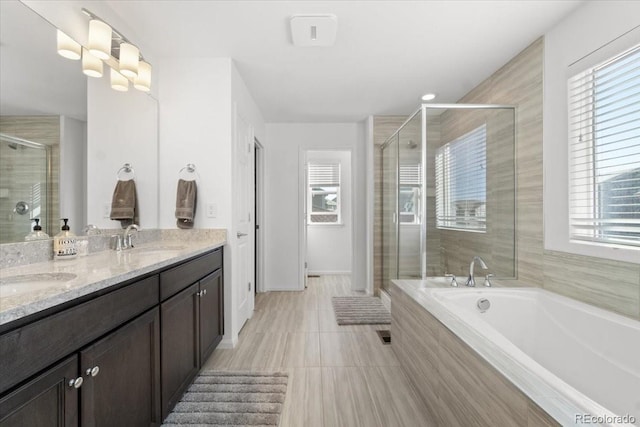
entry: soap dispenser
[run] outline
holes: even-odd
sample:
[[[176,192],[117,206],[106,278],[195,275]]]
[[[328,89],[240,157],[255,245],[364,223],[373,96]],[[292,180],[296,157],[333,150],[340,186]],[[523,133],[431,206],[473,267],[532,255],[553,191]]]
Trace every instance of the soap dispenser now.
[[[68,218],[63,218],[64,224],[61,228],[61,232],[56,235],[54,239],[54,259],[58,260],[67,259],[74,259],[77,255],[77,242],[76,237],[70,230],[68,223]]]
[[[40,219],[38,218],[33,219],[35,220],[36,224],[33,228],[33,230],[26,236],[25,237],[25,241],[44,240],[49,239],[49,235],[46,233],[42,231],[42,227],[39,225]]]

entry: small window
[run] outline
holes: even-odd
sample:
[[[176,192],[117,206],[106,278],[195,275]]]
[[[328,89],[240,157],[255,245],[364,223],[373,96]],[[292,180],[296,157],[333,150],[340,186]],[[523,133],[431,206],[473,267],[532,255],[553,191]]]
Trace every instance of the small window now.
[[[401,224],[420,224],[422,173],[422,169],[421,164],[400,164],[399,169],[400,186],[399,193],[399,219]]]
[[[320,164],[316,163],[308,163],[308,224],[337,224],[341,222],[340,180],[340,163],[334,163]]]
[[[436,218],[437,228],[482,232],[486,232],[486,124],[438,148],[435,161],[436,187]]]
[[[569,79],[569,146],[570,154],[569,207],[570,236],[572,240],[596,242],[609,245],[640,246],[640,45],[630,50]]]

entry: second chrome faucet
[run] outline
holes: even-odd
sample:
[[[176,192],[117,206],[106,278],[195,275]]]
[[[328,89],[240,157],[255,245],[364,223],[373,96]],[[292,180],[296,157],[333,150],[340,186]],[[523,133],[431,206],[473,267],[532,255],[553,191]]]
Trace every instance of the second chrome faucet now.
[[[469,271],[469,275],[465,284],[466,286],[470,287],[474,287],[476,286],[474,274],[475,262],[478,261],[482,269],[488,269],[486,264],[482,258],[478,256],[474,256],[470,264]],[[487,275],[484,284],[486,286],[492,286],[488,278],[492,275]]]

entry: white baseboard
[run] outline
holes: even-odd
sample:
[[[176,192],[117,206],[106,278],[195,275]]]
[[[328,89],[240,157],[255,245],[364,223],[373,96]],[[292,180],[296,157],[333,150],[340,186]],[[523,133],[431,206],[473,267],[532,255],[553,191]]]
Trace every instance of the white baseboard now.
[[[352,271],[315,271],[309,270],[307,274],[310,275],[350,275]]]
[[[390,311],[391,311],[391,300],[390,296],[386,290],[382,289],[380,289],[380,297],[381,301],[386,308]]]
[[[226,349],[232,349],[237,345],[238,341],[238,336],[232,337],[228,337],[225,335],[219,344],[217,348]]]

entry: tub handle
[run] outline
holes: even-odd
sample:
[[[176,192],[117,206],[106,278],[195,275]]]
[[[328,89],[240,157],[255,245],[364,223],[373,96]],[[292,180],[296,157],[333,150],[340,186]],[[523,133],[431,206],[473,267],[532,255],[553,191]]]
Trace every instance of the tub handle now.
[[[451,278],[452,280],[450,286],[454,287],[458,287],[458,282],[457,284],[456,276],[453,274],[451,274],[445,273],[445,277]]]
[[[493,276],[494,278],[494,274],[487,274],[485,277],[484,286],[486,287],[490,287],[492,286],[492,282],[491,284],[490,280]]]

